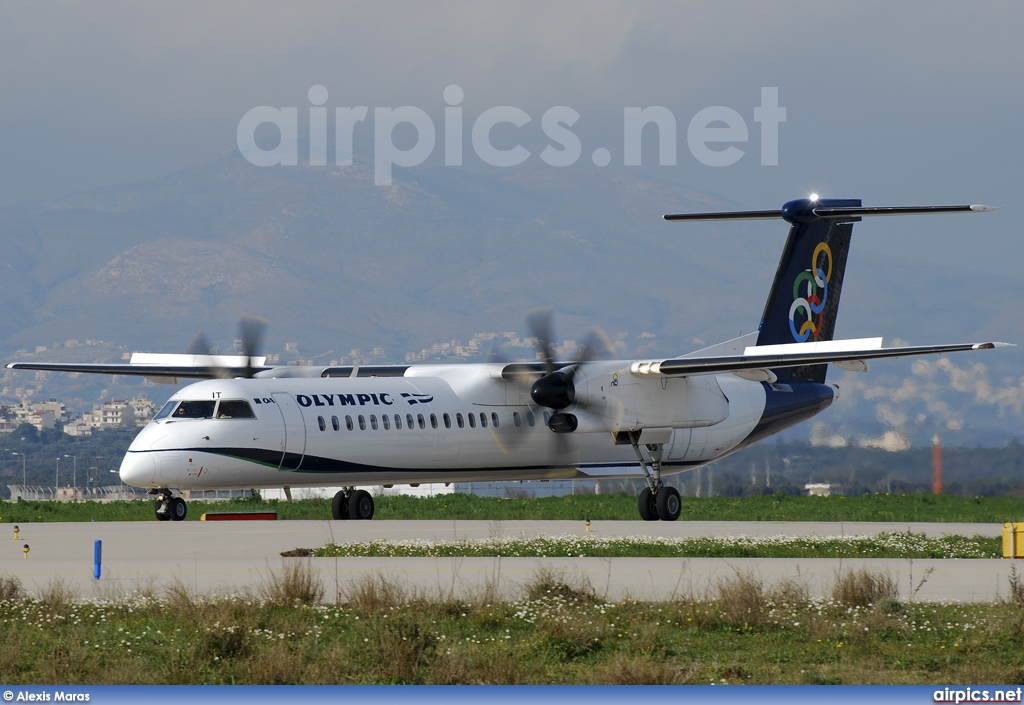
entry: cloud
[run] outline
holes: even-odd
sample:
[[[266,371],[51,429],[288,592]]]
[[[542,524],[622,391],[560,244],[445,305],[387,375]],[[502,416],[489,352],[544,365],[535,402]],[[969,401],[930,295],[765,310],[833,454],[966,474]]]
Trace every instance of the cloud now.
[[[812,422],[810,442],[814,446],[836,448],[846,447],[849,444],[847,438],[839,434],[832,433],[825,422],[819,420]]]
[[[887,431],[880,436],[873,438],[865,438],[859,439],[857,443],[860,447],[867,448],[876,448],[892,452],[899,452],[907,450],[911,447],[911,443],[907,437],[900,433],[895,431]]]

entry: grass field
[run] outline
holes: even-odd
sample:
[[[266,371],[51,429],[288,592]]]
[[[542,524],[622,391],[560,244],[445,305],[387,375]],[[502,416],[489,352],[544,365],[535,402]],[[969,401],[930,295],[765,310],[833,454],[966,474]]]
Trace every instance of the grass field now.
[[[25,596],[14,578],[0,580],[0,683],[92,684],[485,683],[706,684],[710,683],[851,684],[1022,683],[1024,671],[1020,650],[1024,634],[1024,589],[1015,573],[1011,578],[1011,599],[993,605],[940,605],[897,602],[894,583],[884,575],[848,572],[837,576],[830,599],[812,599],[797,581],[769,589],[749,575],[738,574],[708,592],[664,602],[606,601],[590,587],[551,573],[536,574],[517,601],[498,602],[486,585],[475,599],[460,601],[444,595],[413,595],[381,574],[351,584],[329,604],[323,604],[324,586],[300,561],[252,594],[213,599],[191,594],[179,585],[161,594],[146,592],[83,603],[58,582],[33,598]]]
[[[967,522],[995,523],[1024,520],[1024,501],[1012,498],[919,494],[815,497],[775,495],[738,498],[682,498],[681,521],[798,521]],[[622,520],[639,521],[636,498],[625,494],[603,495],[575,495],[529,499],[506,499],[460,494],[427,497],[393,496],[376,498],[376,519],[509,520]],[[101,502],[0,501],[0,523],[24,523],[43,521],[155,521],[153,501]],[[282,519],[326,519],[331,516],[330,500],[314,499],[290,502],[253,498],[242,500],[214,501],[189,501],[187,520],[198,520],[204,512],[244,511],[273,511]]]
[[[476,540],[436,541],[422,540],[353,542],[328,545],[319,549],[287,552],[289,556],[342,557],[362,556],[385,557],[612,557],[821,558],[980,559],[1002,557],[1002,542],[1000,538],[951,536],[929,537],[920,534],[884,532],[873,536],[859,535],[837,536],[746,536],[675,538],[639,535],[622,537],[605,537],[572,535],[527,537],[517,536]]]

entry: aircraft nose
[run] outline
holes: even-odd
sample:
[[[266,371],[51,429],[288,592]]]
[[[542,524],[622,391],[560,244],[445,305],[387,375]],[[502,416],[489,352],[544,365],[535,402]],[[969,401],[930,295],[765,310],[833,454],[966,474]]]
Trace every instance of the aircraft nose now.
[[[155,471],[155,463],[151,453],[141,452],[127,452],[123,459],[119,471],[121,481],[128,485],[139,487],[146,487],[153,486]]]

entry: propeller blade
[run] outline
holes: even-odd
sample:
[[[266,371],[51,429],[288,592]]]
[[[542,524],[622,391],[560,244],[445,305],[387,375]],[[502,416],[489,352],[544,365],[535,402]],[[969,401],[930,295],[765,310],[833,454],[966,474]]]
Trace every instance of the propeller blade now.
[[[261,317],[250,314],[244,314],[241,318],[239,324],[239,336],[242,342],[241,354],[246,357],[246,364],[242,377],[251,378],[255,374],[252,362],[252,358],[258,355],[262,346],[262,341],[268,321]]]
[[[198,330],[189,341],[185,349],[185,354],[198,355],[209,355],[214,354],[212,345],[209,342],[202,330]]]
[[[540,308],[529,312],[526,317],[527,325],[532,335],[536,339],[538,352],[545,365],[545,370],[548,375],[555,371],[554,360],[554,349],[552,343],[551,325],[552,313],[552,308]]]

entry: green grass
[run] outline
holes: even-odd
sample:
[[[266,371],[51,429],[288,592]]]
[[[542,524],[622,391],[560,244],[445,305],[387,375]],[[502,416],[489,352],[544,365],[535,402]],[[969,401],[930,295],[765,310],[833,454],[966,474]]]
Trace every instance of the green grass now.
[[[1024,503],[1014,498],[918,494],[876,495],[815,497],[776,495],[739,498],[683,498],[680,521],[866,521],[909,522],[916,521],[999,523],[1024,519]],[[401,496],[375,498],[377,519],[500,520],[624,520],[639,521],[636,498],[625,494],[603,495],[575,495],[529,499],[506,499],[459,494],[424,498]],[[45,521],[156,521],[152,500],[103,502],[0,501],[0,523],[22,523]],[[255,511],[276,511],[279,519],[327,519],[331,517],[330,500],[315,499],[290,502],[274,500],[246,499],[223,501],[189,501],[187,520],[198,520],[204,512]]]
[[[599,557],[842,558],[961,558],[966,559],[999,558],[1003,555],[1001,538],[949,536],[929,537],[920,534],[891,532],[874,535],[799,537],[795,536],[674,538],[643,536],[616,537],[572,536],[509,537],[478,540],[437,541],[424,540],[355,542],[328,545],[320,549],[292,551],[287,555],[309,555],[319,557],[348,557],[357,556],[390,557]]]
[[[845,684],[1018,683],[1024,679],[1020,647],[1024,632],[1024,609],[1018,600],[984,605],[900,604],[883,576],[853,575],[838,577],[832,599],[810,598],[800,584],[791,581],[770,589],[748,575],[737,575],[702,594],[663,602],[607,601],[588,586],[555,574],[539,574],[523,587],[519,598],[500,602],[485,588],[478,597],[463,601],[444,596],[413,595],[380,574],[346,586],[333,604],[317,604],[316,596],[322,593],[298,564],[257,597],[246,595],[219,598],[191,595],[178,585],[160,595],[150,592],[91,602],[79,601],[57,583],[31,599],[9,593],[0,605],[0,681],[9,684],[185,684],[484,683],[707,684],[712,683]]]

